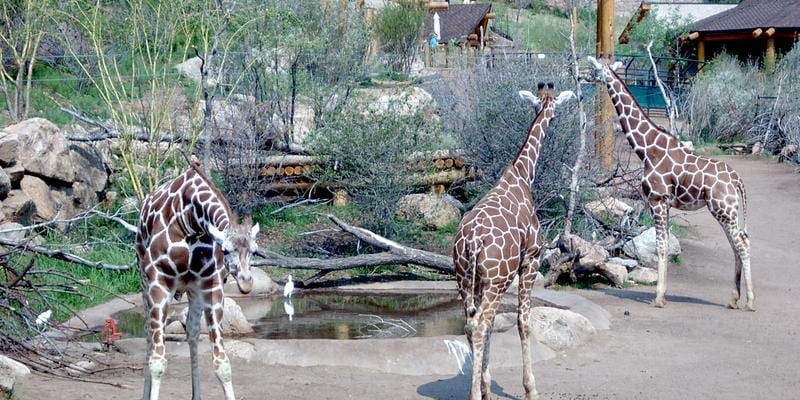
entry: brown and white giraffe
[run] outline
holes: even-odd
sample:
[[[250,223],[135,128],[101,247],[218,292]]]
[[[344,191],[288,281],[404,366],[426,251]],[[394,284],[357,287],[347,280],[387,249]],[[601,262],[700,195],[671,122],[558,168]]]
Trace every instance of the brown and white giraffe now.
[[[195,163],[184,173],[156,190],[144,199],[140,213],[135,248],[140,271],[145,309],[148,350],[144,389],[144,399],[158,400],[161,380],[166,368],[164,328],[171,299],[187,294],[189,305],[186,327],[191,359],[193,399],[200,400],[200,384],[197,354],[197,345],[200,327],[200,314],[204,313],[213,347],[212,359],[215,372],[222,385],[226,400],[234,400],[231,366],[225,352],[219,323],[223,316],[223,284],[228,272],[234,275],[241,293],[249,293],[252,288],[252,276],[249,266],[250,259],[257,248],[255,239],[260,227],[248,218],[241,225],[221,193]]]
[[[457,283],[464,305],[467,322],[465,328],[467,338],[470,343],[473,357],[471,399],[489,398],[491,379],[488,369],[490,336],[494,318],[503,295],[512,283],[515,277],[519,275],[518,329],[521,341],[523,358],[523,384],[527,399],[533,399],[537,397],[531,363],[528,339],[530,307],[533,285],[538,273],[541,238],[532,189],[538,157],[543,139],[554,113],[555,106],[573,96],[573,92],[563,92],[554,99],[552,83],[548,88],[539,83],[538,97],[527,91],[520,91],[520,96],[542,106],[529,129],[526,140],[509,166],[495,185],[462,219],[455,240],[453,254]]]
[[[741,293],[741,279],[743,273],[746,289],[746,310],[754,310],[754,295],[751,277],[749,235],[746,228],[746,206],[747,202],[745,188],[741,179],[734,169],[723,162],[696,155],[682,146],[677,139],[651,121],[631,93],[627,86],[614,71],[623,64],[618,62],[609,66],[607,61],[588,57],[589,62],[595,70],[597,77],[605,83],[619,118],[620,125],[634,151],[643,162],[644,168],[641,186],[642,194],[652,213],[656,227],[658,262],[658,280],[654,305],[664,308],[668,264],[667,255],[669,209],[673,207],[682,210],[696,210],[706,205],[725,231],[735,256],[735,285],[728,307],[733,309],[737,308]],[[740,209],[742,214],[741,225],[739,219]]]

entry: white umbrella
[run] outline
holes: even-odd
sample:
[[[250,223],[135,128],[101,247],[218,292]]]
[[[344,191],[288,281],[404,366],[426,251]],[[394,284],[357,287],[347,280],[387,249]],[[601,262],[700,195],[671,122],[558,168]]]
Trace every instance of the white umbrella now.
[[[437,40],[441,40],[441,39],[440,18],[438,14],[439,13],[435,13],[433,17],[433,30]]]

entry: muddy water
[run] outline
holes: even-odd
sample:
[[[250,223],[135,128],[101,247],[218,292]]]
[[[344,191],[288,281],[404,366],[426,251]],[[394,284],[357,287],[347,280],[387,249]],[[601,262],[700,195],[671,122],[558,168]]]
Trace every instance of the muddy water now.
[[[328,292],[309,292],[295,295],[290,302],[280,297],[269,297],[236,299],[255,331],[254,337],[268,339],[354,339],[377,338],[418,337],[463,334],[464,320],[460,297],[454,293],[360,293]],[[129,337],[140,337],[144,335],[142,310],[136,309],[120,313],[115,316],[122,331]]]

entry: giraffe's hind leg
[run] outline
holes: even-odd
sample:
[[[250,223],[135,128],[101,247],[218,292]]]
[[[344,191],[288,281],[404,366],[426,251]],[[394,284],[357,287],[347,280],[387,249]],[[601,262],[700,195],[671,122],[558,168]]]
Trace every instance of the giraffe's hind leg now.
[[[734,287],[728,307],[732,309],[738,308],[738,302],[741,297],[741,288],[742,276],[744,276],[745,289],[747,301],[744,308],[750,311],[755,311],[754,304],[754,295],[751,276],[750,265],[750,243],[746,233],[740,229],[736,212],[731,213],[724,209],[717,210],[711,208],[711,212],[723,228],[734,253],[735,264],[734,283]]]
[[[532,299],[534,283],[539,269],[539,261],[538,255],[527,258],[520,269],[519,278],[519,294],[518,317],[517,327],[521,342],[523,367],[523,385],[526,395],[526,400],[534,400],[538,398],[538,394],[535,387],[535,381],[532,369],[532,363],[529,344],[531,303]]]
[[[186,325],[187,339],[190,349],[190,356],[192,383],[192,400],[201,400],[200,389],[200,379],[198,361],[198,342],[200,330],[200,318],[203,312],[203,300],[201,295],[191,291],[188,296],[189,305],[189,309],[186,320]]]
[[[505,290],[505,287],[493,286],[489,285],[484,291],[476,317],[479,320],[477,326],[473,332],[471,340],[473,357],[473,366],[470,400],[490,399],[490,391],[491,379],[488,370],[488,349],[491,330],[495,315],[500,304],[500,299]]]

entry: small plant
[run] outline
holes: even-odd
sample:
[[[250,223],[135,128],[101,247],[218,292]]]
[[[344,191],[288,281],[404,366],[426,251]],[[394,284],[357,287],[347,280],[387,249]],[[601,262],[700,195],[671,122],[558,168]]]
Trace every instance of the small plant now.
[[[415,1],[405,0],[396,5],[385,7],[375,18],[373,28],[381,44],[383,52],[387,56],[390,66],[394,71],[404,73],[408,71],[417,54],[421,38],[424,20],[427,14],[425,10]]]

